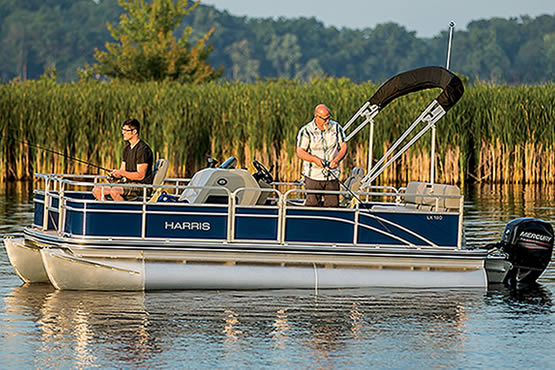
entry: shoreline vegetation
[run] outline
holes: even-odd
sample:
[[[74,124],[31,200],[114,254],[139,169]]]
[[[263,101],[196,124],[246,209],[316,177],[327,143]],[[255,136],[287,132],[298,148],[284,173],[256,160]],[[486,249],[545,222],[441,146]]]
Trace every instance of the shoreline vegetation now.
[[[276,177],[281,181],[292,181],[300,178],[301,162],[295,155],[296,135],[299,128],[312,119],[313,107],[322,102],[330,107],[335,120],[344,125],[379,86],[372,83],[357,84],[343,78],[316,79],[305,83],[279,79],[247,84],[238,82],[184,85],[173,82],[155,82],[135,83],[86,81],[59,84],[49,77],[38,81],[15,82],[0,85],[0,181],[31,179],[34,172],[67,173],[97,173],[95,169],[54,154],[28,146],[24,142],[52,150],[108,168],[119,166],[123,144],[120,124],[129,117],[136,117],[142,124],[141,136],[152,148],[156,158],[167,158],[169,162],[168,177],[189,176],[206,165],[206,158],[212,157],[222,162],[229,156],[236,156],[239,166],[252,169],[252,160],[257,159],[267,165],[274,164]],[[467,85],[462,99],[437,123],[436,160],[436,181],[453,184],[469,182],[516,184],[555,184],[555,84],[551,83],[531,86],[513,86],[478,83]],[[438,94],[439,89],[405,96],[389,105],[375,118],[374,160],[379,159],[384,152]],[[429,176],[430,133],[428,133],[378,179],[378,184],[391,184],[414,180],[427,181]],[[369,129],[365,128],[350,141],[348,154],[343,166],[343,179],[354,165],[366,169]]]

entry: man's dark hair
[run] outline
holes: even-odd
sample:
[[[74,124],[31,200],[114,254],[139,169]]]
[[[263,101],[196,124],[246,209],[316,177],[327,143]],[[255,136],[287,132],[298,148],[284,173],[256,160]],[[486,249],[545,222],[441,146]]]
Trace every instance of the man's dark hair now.
[[[130,118],[123,122],[122,126],[126,126],[126,125],[136,130],[138,135],[140,131],[140,124],[138,120],[134,118]]]

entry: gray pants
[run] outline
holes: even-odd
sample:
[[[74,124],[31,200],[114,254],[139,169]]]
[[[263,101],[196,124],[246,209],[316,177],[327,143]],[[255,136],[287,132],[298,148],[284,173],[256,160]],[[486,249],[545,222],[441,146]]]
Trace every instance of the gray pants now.
[[[317,207],[319,206],[330,207],[338,207],[339,201],[339,194],[322,194],[313,193],[307,195],[305,206]],[[306,190],[320,190],[339,191],[339,183],[336,179],[330,180],[315,180],[305,177],[305,186]],[[322,197],[324,198],[323,203],[322,202]]]

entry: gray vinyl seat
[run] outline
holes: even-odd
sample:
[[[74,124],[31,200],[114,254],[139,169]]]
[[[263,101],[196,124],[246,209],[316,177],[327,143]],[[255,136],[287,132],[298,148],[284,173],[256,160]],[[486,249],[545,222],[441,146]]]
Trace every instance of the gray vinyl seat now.
[[[267,191],[261,191],[258,199],[256,203],[256,205],[265,205],[267,200],[271,194],[271,192]],[[258,183],[261,189],[272,189],[272,186],[264,181],[259,179]]]
[[[168,161],[165,159],[158,159],[154,165],[153,170],[153,180],[152,185],[162,185],[165,180],[168,168]],[[158,198],[162,191],[161,187],[157,189],[147,188],[146,191],[146,195],[147,199],[150,198],[149,202],[154,202]],[[128,201],[143,201],[144,189],[141,189],[141,191],[127,196],[124,198]],[[152,196],[149,195],[152,194]]]
[[[455,212],[461,209],[461,195],[460,188],[454,185],[438,184],[434,184],[423,182],[414,182],[408,182],[404,195],[405,202],[394,205],[382,204],[372,206],[373,211],[403,212],[409,210],[419,212],[417,211],[428,212],[432,211],[445,212]]]
[[[348,178],[344,182],[345,187],[349,189],[352,192],[356,192],[360,191],[360,188],[362,184],[361,182],[364,177],[364,169],[358,167],[354,167],[351,172]],[[345,195],[344,194],[341,202],[341,206],[346,207],[350,204],[353,197],[350,193]]]
[[[153,171],[153,180],[152,185],[163,185],[167,174],[168,166],[168,161],[162,158],[157,160],[154,166]],[[154,191],[149,201],[150,202],[155,202],[158,198],[162,192],[162,188],[153,189]]]
[[[405,194],[405,206],[409,208],[427,211],[433,210],[442,211],[456,211],[461,207],[460,198],[461,193],[459,188],[453,185],[437,184],[433,184],[422,182],[408,182]]]
[[[153,185],[162,185],[164,182],[167,174],[168,166],[168,162],[166,159],[160,158],[162,159],[157,160],[154,166],[153,171]]]

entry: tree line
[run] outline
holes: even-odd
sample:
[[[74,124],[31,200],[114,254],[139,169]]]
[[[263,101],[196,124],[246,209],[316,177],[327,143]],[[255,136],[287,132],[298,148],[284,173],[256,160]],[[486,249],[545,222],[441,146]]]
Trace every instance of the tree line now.
[[[207,60],[216,69],[223,70],[223,79],[248,82],[274,78],[309,80],[317,76],[347,77],[355,82],[371,81],[381,82],[402,71],[426,65],[445,65],[448,29],[431,38],[420,38],[400,24],[386,23],[363,29],[340,28],[326,26],[315,18],[271,19],[240,17],[201,4],[184,17],[174,33],[182,36],[188,27],[192,27],[189,37],[192,42],[206,38],[213,49]],[[78,70],[94,62],[95,49],[104,50],[113,39],[105,23],[117,25],[124,10],[115,0],[0,0],[0,81],[37,79],[48,70],[56,70],[59,81],[73,81],[79,79]],[[456,29],[450,69],[475,80],[514,84],[535,84],[555,80],[555,14],[546,14],[534,18],[526,16],[508,19],[496,18],[471,21],[464,30]]]

